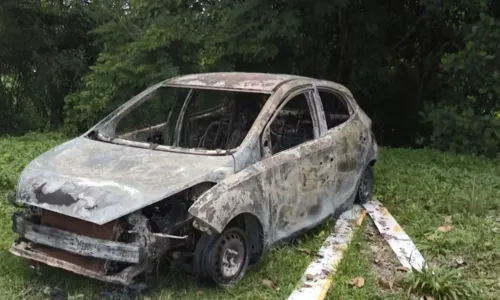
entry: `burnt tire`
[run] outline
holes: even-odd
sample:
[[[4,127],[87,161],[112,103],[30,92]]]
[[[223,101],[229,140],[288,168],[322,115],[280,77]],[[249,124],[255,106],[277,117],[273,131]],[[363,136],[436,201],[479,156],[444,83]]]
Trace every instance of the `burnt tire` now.
[[[366,168],[361,177],[360,180],[356,194],[355,203],[361,205],[366,203],[372,200],[373,195],[374,183],[374,176],[373,167],[370,163]]]
[[[194,261],[195,265],[195,269],[198,279],[202,282],[211,282],[223,287],[228,287],[233,285],[242,279],[248,269],[250,257],[249,256],[249,243],[245,231],[236,227],[224,230],[220,235],[203,235],[200,239],[196,248]]]

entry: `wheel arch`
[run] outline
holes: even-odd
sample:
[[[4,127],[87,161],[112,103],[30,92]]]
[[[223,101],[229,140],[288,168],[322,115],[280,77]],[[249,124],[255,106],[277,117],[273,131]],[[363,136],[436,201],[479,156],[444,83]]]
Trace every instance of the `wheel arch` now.
[[[262,254],[264,250],[264,236],[263,227],[258,217],[251,213],[246,212],[240,214],[236,216],[232,219],[226,224],[225,228],[238,227],[244,230],[247,235],[250,245],[250,253],[251,259],[254,263],[259,259]]]
[[[188,212],[195,218],[193,226],[199,230],[208,233],[221,233],[231,222],[235,223],[239,223],[250,228],[257,226],[259,233],[262,237],[265,245],[265,238],[269,233],[269,217],[270,211],[267,193],[261,182],[262,170],[251,168],[247,168],[221,182],[200,196],[194,204],[189,208]]]

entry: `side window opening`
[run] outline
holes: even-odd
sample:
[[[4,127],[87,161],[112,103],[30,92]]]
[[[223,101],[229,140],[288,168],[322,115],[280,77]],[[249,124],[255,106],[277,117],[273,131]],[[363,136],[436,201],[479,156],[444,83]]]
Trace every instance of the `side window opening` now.
[[[344,99],[335,93],[331,91],[325,90],[318,90],[321,100],[323,108],[328,129],[330,129],[340,125],[347,121],[350,117],[349,109]]]
[[[271,141],[271,153],[275,154],[285,150],[289,149],[307,141],[314,139],[314,125],[306,96],[304,92],[290,99],[279,111],[269,127],[269,133]]]

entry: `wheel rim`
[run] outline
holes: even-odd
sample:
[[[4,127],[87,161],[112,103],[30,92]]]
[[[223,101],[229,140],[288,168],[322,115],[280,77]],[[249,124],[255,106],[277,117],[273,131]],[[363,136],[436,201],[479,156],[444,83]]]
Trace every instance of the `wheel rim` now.
[[[247,259],[246,246],[244,239],[238,232],[229,232],[221,236],[217,244],[214,260],[215,274],[216,280],[220,283],[227,283],[239,277],[245,265]]]

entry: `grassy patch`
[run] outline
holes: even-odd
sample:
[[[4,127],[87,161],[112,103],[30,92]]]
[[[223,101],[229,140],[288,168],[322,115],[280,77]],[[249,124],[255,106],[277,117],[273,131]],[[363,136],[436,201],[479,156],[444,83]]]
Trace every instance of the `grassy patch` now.
[[[500,161],[463,156],[458,156],[427,150],[382,149],[381,158],[376,167],[376,195],[387,207],[417,244],[433,266],[443,271],[444,276],[425,278],[413,277],[407,285],[397,282],[401,289],[390,294],[380,287],[373,269],[369,248],[371,242],[362,230],[357,233],[343,260],[327,299],[405,299],[402,292],[418,280],[428,282],[443,280],[450,282],[467,281],[481,292],[477,299],[497,299],[497,292],[500,288]],[[66,289],[72,297],[81,295],[85,299],[98,299],[105,284],[66,272],[50,268],[43,268],[43,276],[38,276],[28,269],[26,261],[14,257],[7,251],[15,237],[11,230],[10,214],[14,211],[6,202],[6,195],[14,186],[20,172],[29,161],[44,151],[61,142],[63,138],[57,135],[31,135],[20,138],[1,138],[0,144],[0,299],[47,299],[42,290],[47,286]],[[241,283],[232,289],[214,289],[197,286],[190,276],[160,269],[158,287],[146,297],[153,299],[285,299],[289,295],[312,258],[298,248],[307,249],[315,252],[328,233],[328,224],[319,230],[301,238],[301,244],[278,247],[270,252],[259,266],[250,271]],[[363,276],[366,280],[363,288],[352,288],[346,282],[356,276]],[[438,228],[450,221],[453,229],[442,233]],[[265,279],[272,281],[279,289],[271,289],[261,283]],[[413,292],[420,294],[441,292],[415,288]],[[458,271],[447,279],[446,275],[453,270]]]
[[[420,296],[431,296],[437,299],[469,299],[464,294],[477,293],[472,299],[498,299],[500,284],[500,161],[474,157],[454,155],[431,150],[382,149],[380,160],[376,167],[376,197],[383,202],[415,242],[432,267],[429,271],[421,274],[408,275],[398,279],[395,284],[399,290],[393,294],[385,294],[383,288],[374,284],[376,280],[371,259],[367,250],[371,242],[367,240],[364,234],[359,233],[343,260],[328,299],[409,299],[408,294]],[[356,276],[365,276],[366,286],[360,289],[354,289],[344,282]]]
[[[333,278],[334,282],[326,298],[327,300],[348,299],[358,300],[370,299],[375,300],[382,299],[386,299],[390,300],[401,299],[401,293],[389,293],[383,290],[378,284],[378,278],[372,268],[373,256],[369,248],[370,244],[366,234],[366,228],[370,223],[366,219],[363,226],[357,231],[340,264],[337,273]],[[357,277],[363,277],[365,281],[364,286],[360,288],[350,285],[348,281]]]

